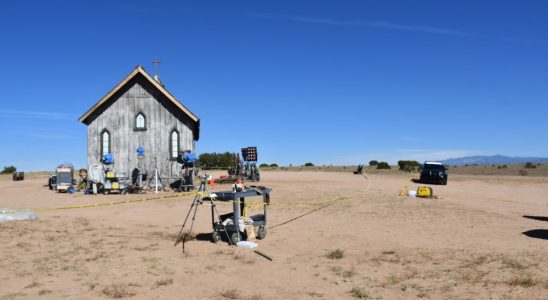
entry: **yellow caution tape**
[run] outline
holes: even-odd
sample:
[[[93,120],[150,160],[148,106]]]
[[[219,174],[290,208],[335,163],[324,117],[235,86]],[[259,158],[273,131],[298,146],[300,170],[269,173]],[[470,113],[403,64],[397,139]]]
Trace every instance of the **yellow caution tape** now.
[[[93,203],[84,204],[53,208],[42,208],[34,209],[34,211],[40,212],[62,210],[84,208],[106,206],[122,204],[127,204],[140,202],[144,202],[156,200],[161,200],[170,199],[188,196],[191,196],[199,194],[204,194],[201,192],[191,192],[187,193],[179,193],[175,194],[144,198],[126,200],[105,202]],[[0,212],[0,214],[12,214],[25,211],[23,210],[10,210],[12,211]]]
[[[297,207],[307,207],[324,205],[337,202],[343,199],[347,199],[364,191],[358,192],[350,196],[342,198],[341,197],[324,201],[309,203],[265,203],[261,201],[252,202],[248,201],[233,200],[223,201],[216,199],[209,194],[197,191],[197,192],[180,193],[169,195],[160,196],[126,200],[94,203],[75,205],[53,208],[42,208],[34,209],[35,211],[40,212],[63,210],[96,207],[143,202],[158,200],[174,199],[182,197],[198,195],[199,194],[211,198],[214,202],[237,203],[244,203],[244,215],[247,214],[247,209],[258,208],[268,206]],[[0,212],[0,214],[12,214],[26,211],[24,210],[11,210],[13,211]],[[369,179],[364,174],[363,176],[369,181]],[[370,183],[365,191],[370,188]]]

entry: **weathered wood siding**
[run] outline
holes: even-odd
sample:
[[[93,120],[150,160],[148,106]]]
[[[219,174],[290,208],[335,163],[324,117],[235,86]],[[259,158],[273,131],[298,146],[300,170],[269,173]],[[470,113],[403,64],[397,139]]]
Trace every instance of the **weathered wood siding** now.
[[[114,158],[114,169],[119,172],[125,172],[129,175],[133,169],[138,166],[137,147],[142,146],[145,150],[145,156],[142,165],[142,171],[146,172],[153,177],[155,166],[155,156],[157,160],[157,166],[162,177],[175,177],[181,166],[175,161],[170,159],[170,134],[174,128],[179,132],[179,138],[180,150],[190,149],[194,152],[194,122],[177,108],[149,82],[141,76],[137,76],[108,101],[102,109],[98,109],[91,117],[91,121],[88,127],[88,165],[100,163],[101,155],[101,134],[105,129],[109,131],[111,142],[111,153]],[[146,117],[146,131],[135,131],[135,118],[140,112]]]

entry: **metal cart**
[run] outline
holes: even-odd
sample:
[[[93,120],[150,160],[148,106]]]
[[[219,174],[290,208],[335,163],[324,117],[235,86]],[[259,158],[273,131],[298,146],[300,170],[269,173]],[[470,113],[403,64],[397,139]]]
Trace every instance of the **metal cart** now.
[[[239,222],[245,208],[245,202],[248,197],[262,196],[262,205],[264,209],[263,214],[258,214],[250,216],[253,221],[253,225],[256,230],[258,239],[263,239],[266,235],[267,213],[267,207],[270,202],[270,195],[271,189],[263,187],[244,188],[244,190],[235,192],[231,191],[215,192],[217,201],[233,201],[233,212],[231,213],[220,216],[220,221],[215,222],[214,209],[212,205],[212,214],[213,226],[212,241],[216,242],[220,241],[222,236],[221,233],[223,229],[230,238],[230,242],[235,245],[239,241],[243,240],[242,232],[240,232]],[[228,218],[232,219],[232,224],[223,225],[222,223]]]

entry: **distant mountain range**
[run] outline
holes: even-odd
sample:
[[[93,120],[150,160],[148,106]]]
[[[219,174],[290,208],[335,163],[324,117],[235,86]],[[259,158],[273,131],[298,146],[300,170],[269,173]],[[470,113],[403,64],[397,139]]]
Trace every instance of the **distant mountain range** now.
[[[495,155],[491,156],[473,156],[457,158],[452,158],[441,161],[447,165],[462,165],[483,164],[519,164],[528,162],[537,163],[543,163],[548,162],[548,157],[511,157],[500,155]]]

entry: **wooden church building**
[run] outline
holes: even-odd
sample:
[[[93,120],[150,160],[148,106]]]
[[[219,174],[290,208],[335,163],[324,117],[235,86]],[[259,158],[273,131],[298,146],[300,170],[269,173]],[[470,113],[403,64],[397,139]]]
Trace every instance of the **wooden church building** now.
[[[129,176],[133,169],[139,167],[143,173],[153,176],[157,167],[161,177],[173,177],[177,175],[181,167],[176,161],[179,151],[190,150],[194,152],[195,148],[195,142],[199,140],[200,122],[199,118],[168,92],[158,78],[150,76],[141,66],[137,66],[134,70],[92,107],[80,117],[80,121],[87,125],[87,165],[100,164],[104,154],[109,153],[114,157],[114,169],[118,172],[126,172]],[[139,159],[137,153],[137,149],[140,145],[145,151],[144,157]]]

